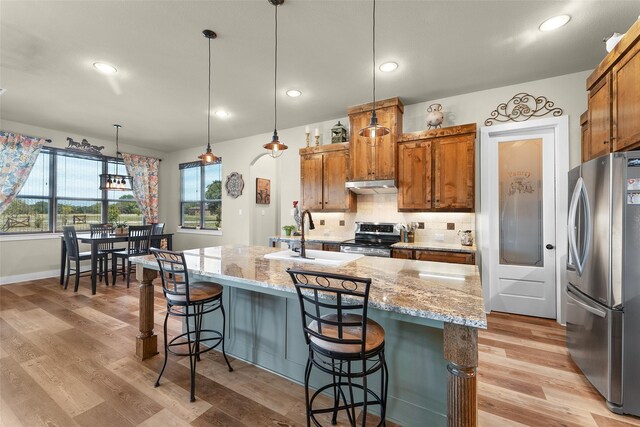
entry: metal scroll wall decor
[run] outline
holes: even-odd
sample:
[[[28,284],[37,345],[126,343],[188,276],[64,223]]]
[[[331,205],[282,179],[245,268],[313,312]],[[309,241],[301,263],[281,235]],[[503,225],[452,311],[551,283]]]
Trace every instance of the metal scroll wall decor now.
[[[244,186],[244,182],[241,174],[237,172],[233,172],[227,176],[225,184],[226,191],[228,196],[235,198],[239,197],[242,193]]]
[[[496,109],[490,113],[490,118],[487,118],[484,123],[487,127],[496,123],[513,122],[522,122],[530,119],[544,116],[550,114],[557,117],[563,115],[563,109],[556,107],[554,109],[554,103],[543,96],[536,97],[526,93],[518,93],[505,103],[499,104]]]

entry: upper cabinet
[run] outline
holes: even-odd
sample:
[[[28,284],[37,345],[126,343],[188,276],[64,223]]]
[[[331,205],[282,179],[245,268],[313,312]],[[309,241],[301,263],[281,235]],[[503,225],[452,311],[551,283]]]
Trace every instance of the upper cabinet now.
[[[640,148],[640,83],[640,20],[635,22],[625,35],[615,47],[603,60],[587,79],[587,88],[589,92],[588,111],[588,141],[585,145],[583,137],[583,160],[588,160],[609,152]]]
[[[382,137],[377,137],[373,143],[367,138],[360,136],[359,130],[369,125],[373,104],[370,103],[348,108],[350,123],[350,164],[351,180],[361,180],[396,179],[396,160],[398,135],[402,134],[402,118],[404,107],[400,99],[397,97],[376,102],[376,112],[378,123],[390,129],[390,133]]]
[[[475,148],[476,124],[469,124],[400,135],[398,157],[398,210],[403,211],[473,211],[475,200]]]
[[[356,207],[356,196],[347,190],[345,186],[348,176],[349,157],[348,144],[334,144],[323,146],[300,149],[301,186],[302,208],[314,211],[354,211]]]

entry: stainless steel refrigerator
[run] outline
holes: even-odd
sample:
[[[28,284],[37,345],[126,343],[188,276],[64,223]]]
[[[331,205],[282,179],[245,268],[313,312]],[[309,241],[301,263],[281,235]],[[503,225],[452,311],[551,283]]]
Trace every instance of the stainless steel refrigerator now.
[[[640,151],[605,155],[584,163],[569,172],[569,205],[568,228],[569,252],[567,263],[567,305],[566,315],[567,347],[572,358],[589,380],[605,398],[612,412],[640,415]]]

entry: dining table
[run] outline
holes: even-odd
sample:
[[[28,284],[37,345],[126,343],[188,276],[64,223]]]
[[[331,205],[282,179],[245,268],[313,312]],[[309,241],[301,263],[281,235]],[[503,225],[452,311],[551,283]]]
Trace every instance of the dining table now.
[[[77,233],[78,242],[91,245],[91,288],[92,294],[96,295],[97,281],[97,274],[98,252],[100,244],[109,243],[116,243],[127,242],[128,238],[128,234],[115,234],[111,233],[105,234]],[[173,233],[164,233],[162,234],[155,234],[151,235],[151,247],[160,247],[162,240],[166,240],[168,250],[172,250],[172,241]],[[65,242],[61,235],[61,257],[60,280],[60,284],[64,284],[64,276],[66,265],[66,255],[67,251]]]

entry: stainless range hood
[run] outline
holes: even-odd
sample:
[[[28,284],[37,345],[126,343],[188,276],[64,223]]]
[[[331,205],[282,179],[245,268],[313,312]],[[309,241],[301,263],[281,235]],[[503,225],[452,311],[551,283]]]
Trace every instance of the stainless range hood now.
[[[399,192],[396,186],[395,181],[391,179],[392,180],[378,180],[356,181],[350,181],[346,183],[346,188],[351,191],[357,194],[391,194]]]

